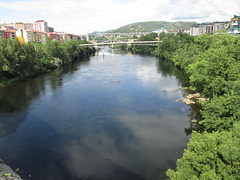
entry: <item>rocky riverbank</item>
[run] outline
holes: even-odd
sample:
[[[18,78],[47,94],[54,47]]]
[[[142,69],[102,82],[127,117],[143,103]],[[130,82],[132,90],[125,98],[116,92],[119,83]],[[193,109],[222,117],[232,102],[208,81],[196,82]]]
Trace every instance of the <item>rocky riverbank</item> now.
[[[190,105],[198,103],[202,101],[206,101],[210,99],[205,97],[199,93],[194,93],[196,94],[190,94],[184,98],[182,99],[176,100],[179,101],[183,101],[185,104]]]
[[[17,174],[7,165],[0,159],[0,180],[22,180],[21,177]]]

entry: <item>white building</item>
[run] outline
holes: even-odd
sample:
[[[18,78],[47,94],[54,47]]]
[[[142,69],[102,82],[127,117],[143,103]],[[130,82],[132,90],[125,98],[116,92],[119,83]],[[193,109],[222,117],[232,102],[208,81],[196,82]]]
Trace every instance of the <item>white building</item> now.
[[[159,34],[158,35],[163,32],[166,33],[168,33],[168,30],[163,28],[160,28],[162,29],[158,29],[151,32],[155,33]]]
[[[34,21],[33,27],[34,31],[43,32],[48,32],[48,26],[47,22],[46,22],[43,20],[39,20],[35,22]]]

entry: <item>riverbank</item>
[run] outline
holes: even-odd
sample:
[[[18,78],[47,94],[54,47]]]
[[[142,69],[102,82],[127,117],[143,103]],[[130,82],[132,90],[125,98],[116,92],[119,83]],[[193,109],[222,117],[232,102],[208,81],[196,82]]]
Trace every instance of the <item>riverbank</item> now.
[[[65,43],[61,43],[57,41],[52,41],[48,40],[45,44],[36,44],[31,42],[21,45],[20,44],[17,39],[11,40],[12,39],[7,40],[0,38],[0,64],[2,68],[0,70],[0,86],[1,86],[17,81],[25,79],[31,77],[46,73],[60,67],[66,66],[71,63],[76,59],[81,58],[95,54],[96,49],[93,47],[79,47],[80,41],[69,41]]]
[[[16,173],[7,165],[0,159],[0,179],[3,180],[22,180],[20,176]]]
[[[239,132],[240,122],[239,114],[240,104],[240,54],[238,50],[240,47],[240,37],[227,34],[202,35],[197,37],[191,37],[187,34],[179,33],[176,36],[163,34],[162,41],[159,46],[150,52],[151,55],[157,56],[174,62],[176,68],[180,68],[184,70],[188,76],[190,84],[189,88],[199,93],[210,99],[203,103],[203,109],[201,112],[203,120],[199,122],[205,129],[205,133],[197,132],[193,132],[188,147],[185,151],[182,158],[178,160],[176,171],[168,169],[167,176],[171,179],[211,179],[238,179],[240,172],[239,164],[240,158],[239,152],[240,148]],[[151,47],[129,47],[134,52],[145,52]],[[189,104],[195,103],[190,98],[184,100]]]

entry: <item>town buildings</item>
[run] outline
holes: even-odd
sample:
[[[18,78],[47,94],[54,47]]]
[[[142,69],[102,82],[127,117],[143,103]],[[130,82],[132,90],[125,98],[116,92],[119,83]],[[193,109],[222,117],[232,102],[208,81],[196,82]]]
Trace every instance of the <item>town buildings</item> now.
[[[43,20],[38,20],[33,23],[26,23],[20,22],[13,24],[14,23],[8,24],[0,24],[0,37],[7,39],[9,38],[12,39],[16,37],[17,37],[20,42],[23,43],[29,42],[42,43],[46,43],[48,37],[53,41],[57,40],[58,41],[62,43],[65,42],[72,40],[78,40],[80,39],[77,35],[65,33],[66,32],[54,32],[54,28],[52,27],[48,27],[48,23]]]
[[[197,24],[193,25],[190,29],[190,35],[193,36],[198,36],[202,34],[209,34],[220,30],[229,28],[229,22],[214,22],[212,23],[205,23]]]

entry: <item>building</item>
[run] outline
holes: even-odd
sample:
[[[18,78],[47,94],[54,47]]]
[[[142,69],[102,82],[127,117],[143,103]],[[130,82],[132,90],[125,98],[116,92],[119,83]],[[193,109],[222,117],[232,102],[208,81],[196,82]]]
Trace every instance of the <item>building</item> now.
[[[233,16],[235,17],[231,18],[230,27],[228,30],[228,33],[234,35],[239,35],[240,33],[240,16],[235,15]]]
[[[50,39],[50,40],[55,41],[55,40],[59,40],[59,35],[55,33],[51,32],[48,32],[47,34]]]
[[[77,41],[79,39],[77,35],[71,34],[65,34],[65,37],[66,41],[75,40]]]
[[[16,31],[14,30],[4,30],[5,35],[5,39],[14,39],[16,36]]]
[[[158,29],[151,32],[155,33],[159,34],[158,35],[163,32],[166,33],[168,33],[168,30],[163,28],[160,28],[162,29]]]
[[[193,36],[198,36],[202,34],[208,34],[213,33],[220,30],[225,29],[227,29],[229,27],[229,23],[227,22],[215,22],[211,23],[204,23],[191,25],[193,26],[190,29],[190,35]]]
[[[20,22],[18,23],[16,23],[16,28],[17,30],[22,29],[24,29],[24,23]]]
[[[24,29],[27,30],[33,30],[33,23],[25,23],[24,25]]]
[[[80,38],[76,35],[72,34],[72,40],[78,41],[79,39]]]
[[[28,42],[42,43],[46,43],[48,37],[53,41],[57,40],[61,43],[66,42],[72,40],[77,40],[80,38],[76,35],[72,34],[67,34],[64,32],[54,32],[54,28],[52,27],[48,27],[48,23],[43,20],[39,20],[32,23],[25,23],[21,22],[14,24],[0,24],[0,37],[14,39],[12,38],[17,37],[21,44]],[[14,26],[9,26],[12,25]]]
[[[72,39],[71,34],[65,34],[66,41],[70,41]]]
[[[23,43],[28,42],[43,43],[45,44],[47,39],[47,34],[43,32],[34,31],[30,30],[19,29],[16,33],[17,38],[18,38],[19,40],[20,38]]]
[[[188,30],[181,30],[182,33],[190,34],[190,29],[186,29]]]
[[[175,35],[180,31],[178,30],[171,30],[167,32],[170,34],[174,34]]]
[[[54,32],[54,28],[52,27],[48,27],[48,32]]]
[[[5,27],[7,29],[11,29],[12,30],[16,29],[16,24],[14,23],[2,23],[4,24],[0,24],[0,27]]]
[[[0,29],[0,38],[5,38],[5,33],[3,29],[1,27]]]
[[[67,40],[66,33],[62,32],[55,32],[57,35],[58,36],[58,40],[60,43],[67,42]]]
[[[240,28],[240,17],[236,15],[235,14],[233,18],[231,18],[231,28],[235,30],[236,29]]]
[[[42,32],[48,32],[48,26],[47,22],[46,22],[43,20],[39,20],[35,22],[34,22],[33,26],[33,30],[35,31]]]

